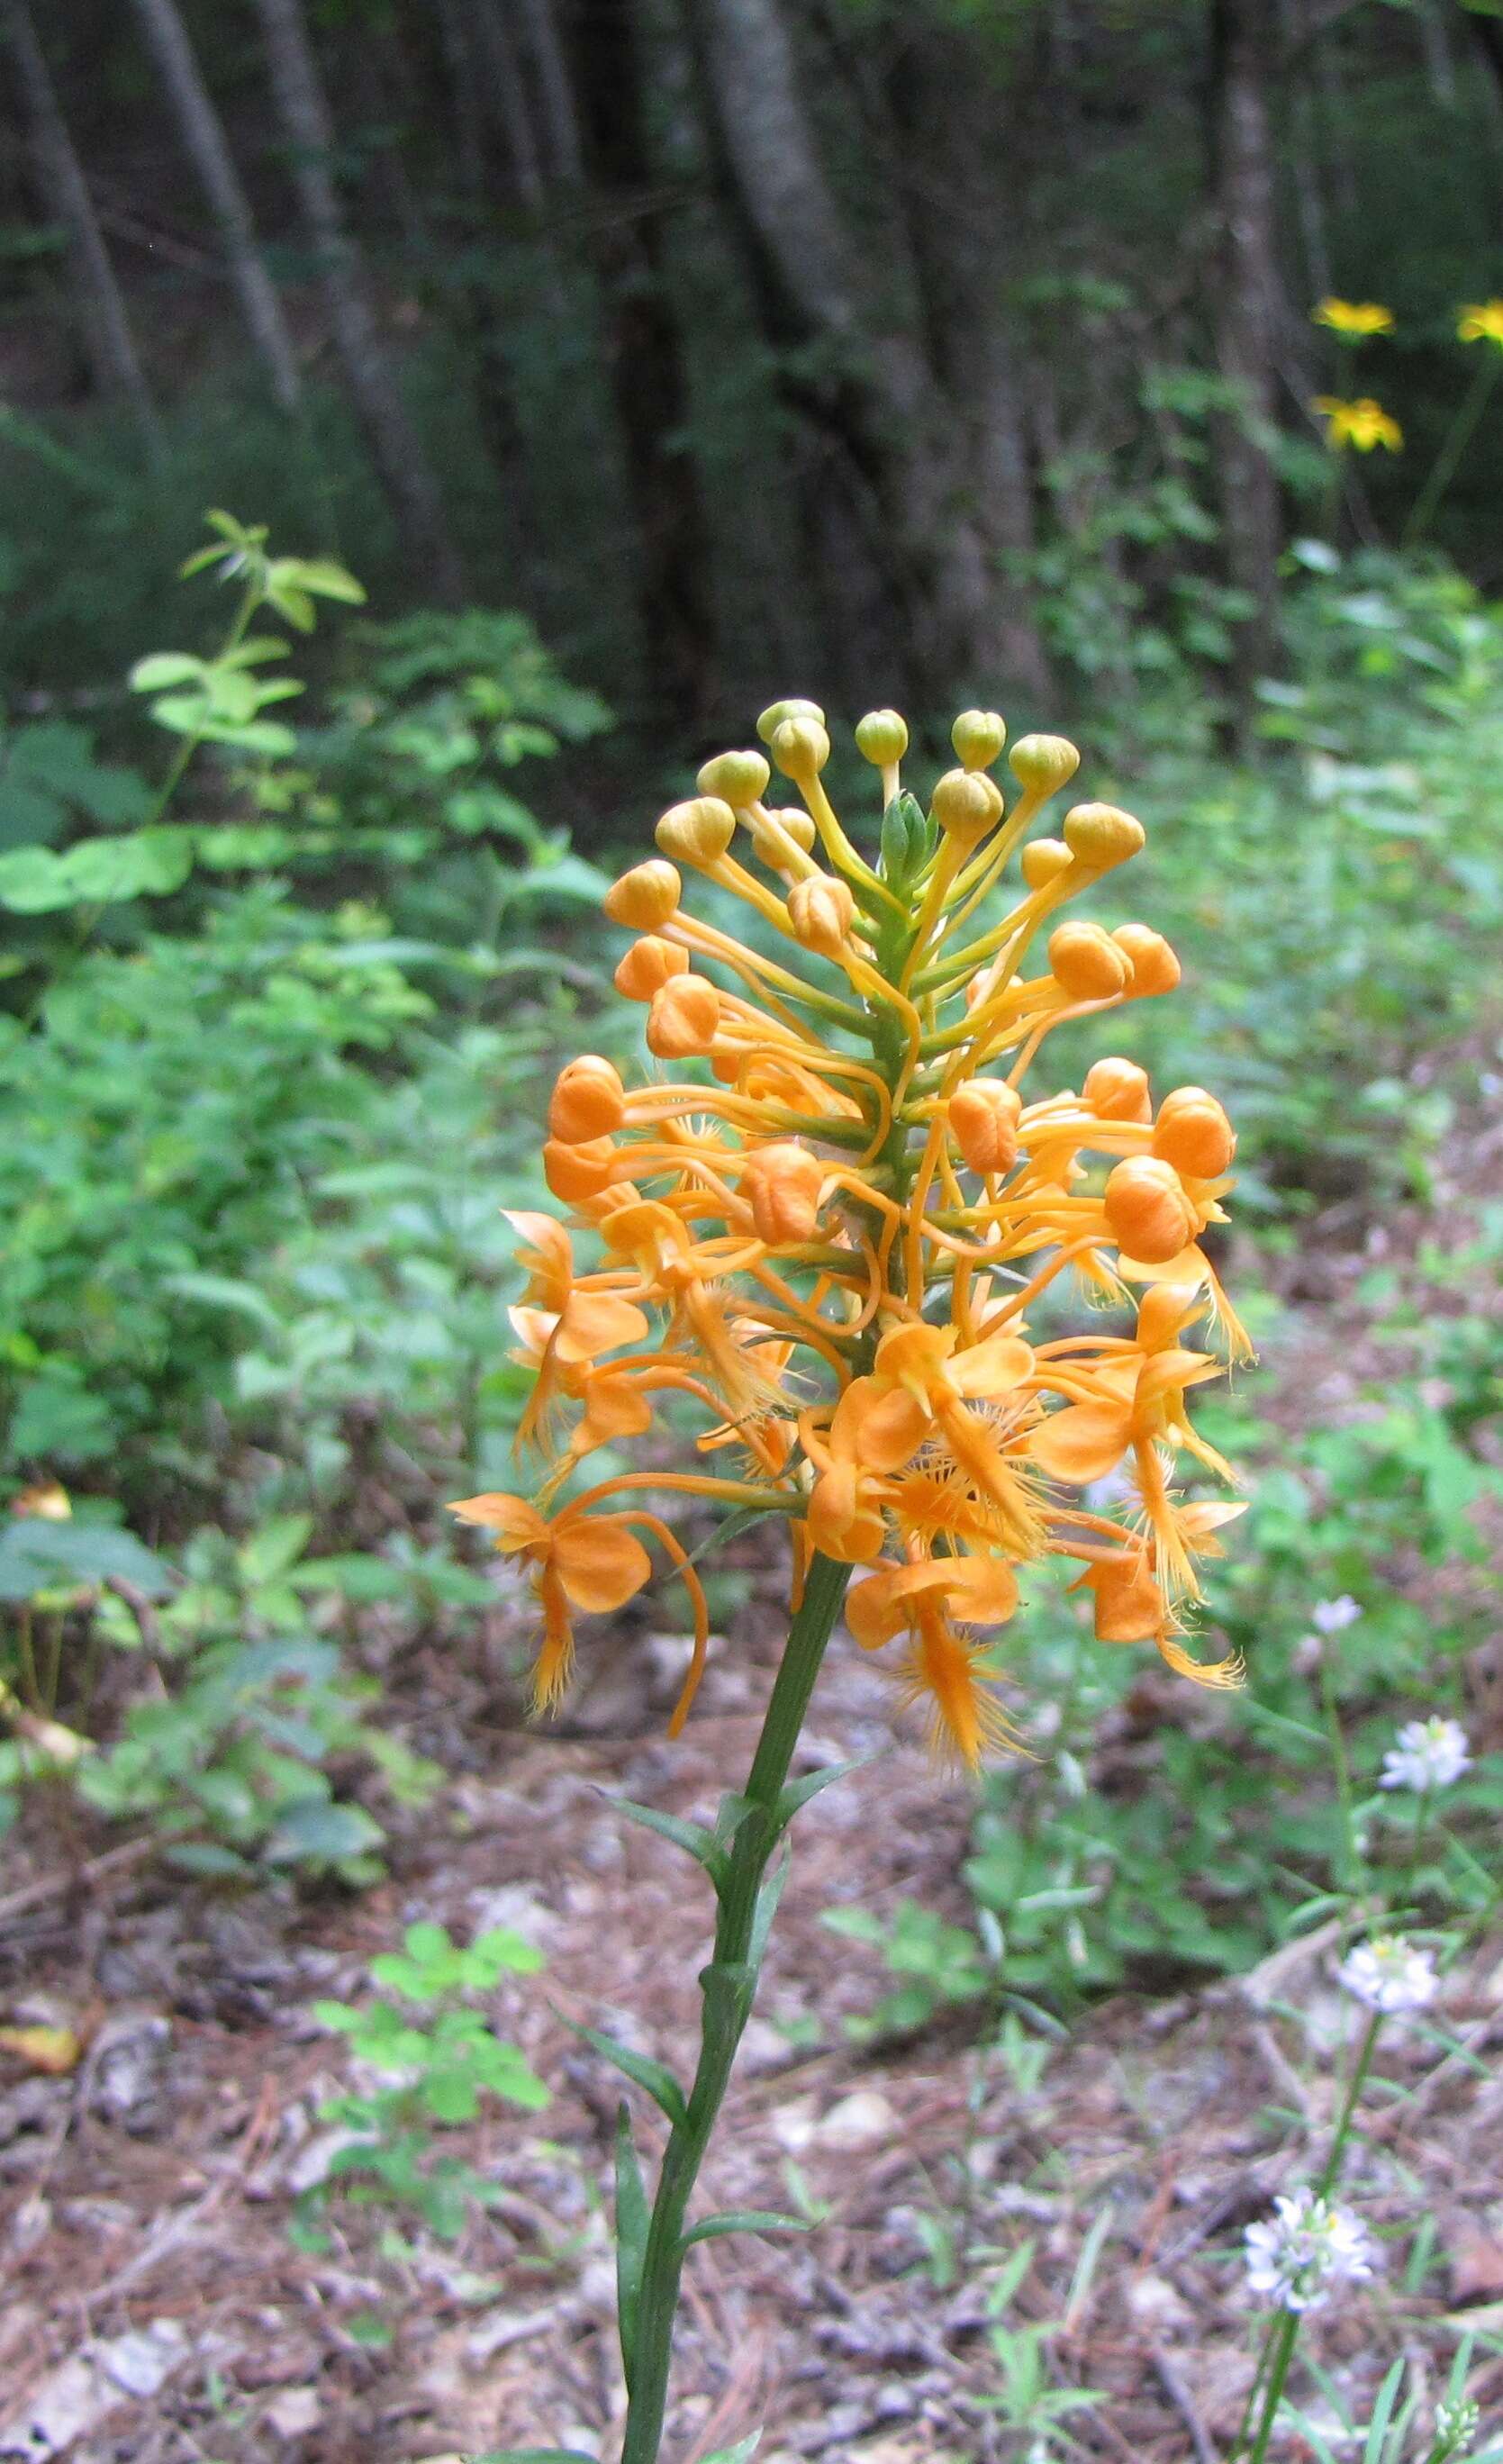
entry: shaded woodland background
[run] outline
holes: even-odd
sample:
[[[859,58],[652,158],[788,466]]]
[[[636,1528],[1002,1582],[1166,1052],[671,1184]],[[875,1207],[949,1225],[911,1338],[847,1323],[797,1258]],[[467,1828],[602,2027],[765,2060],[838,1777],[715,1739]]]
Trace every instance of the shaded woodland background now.
[[[1315,394],[1376,390],[1404,423],[1407,451],[1345,470],[1337,518],[1356,539],[1396,538],[1470,372],[1454,311],[1503,281],[1503,16],[1455,0],[5,0],[4,414],[0,420],[1,672],[11,688],[97,682],[131,655],[207,501],[225,502],[356,566],[384,614],[422,602],[516,605],[628,718],[689,743],[794,679],[851,707],[1022,693],[1068,720],[1095,697],[1157,690],[1182,662],[1224,700],[1273,667],[1281,542],[1332,514]],[[1486,585],[1500,578],[1494,407],[1440,515],[1439,539]],[[1309,310],[1328,291],[1391,305],[1399,330],[1352,371]]]

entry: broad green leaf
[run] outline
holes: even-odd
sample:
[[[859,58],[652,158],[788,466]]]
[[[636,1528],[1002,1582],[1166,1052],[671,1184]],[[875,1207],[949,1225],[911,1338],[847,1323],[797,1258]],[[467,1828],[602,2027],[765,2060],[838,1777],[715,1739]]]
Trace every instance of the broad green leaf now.
[[[210,1273],[184,1272],[165,1277],[163,1288],[205,1306],[237,1312],[257,1324],[274,1340],[279,1339],[283,1331],[282,1322],[274,1307],[256,1287],[238,1279]]]
[[[9,1522],[0,1533],[0,1598],[25,1600],[56,1584],[122,1579],[151,1598],[163,1598],[173,1587],[173,1571],[130,1533],[113,1527],[78,1521],[55,1522],[30,1516]]]
[[[385,1836],[378,1824],[361,1808],[314,1795],[285,1808],[269,1837],[263,1853],[269,1862],[285,1864],[310,1860],[334,1863],[367,1853],[381,1844]]]
[[[680,2126],[686,2119],[686,2106],[679,2084],[664,2064],[639,2054],[604,2034],[576,2022],[569,2022],[576,2034],[651,2096],[674,2126]]]
[[[36,914],[54,912],[75,904],[76,895],[64,869],[65,860],[39,847],[29,845],[0,855],[0,905],[17,913]]]
[[[722,2449],[702,2459],[702,2464],[749,2464],[760,2444],[763,2433],[760,2428],[732,2448]]]
[[[187,652],[162,651],[145,656],[135,664],[129,672],[128,681],[132,690],[144,693],[162,692],[187,683],[199,681],[205,673],[205,661]]]
[[[743,2232],[769,2233],[776,2231],[806,2231],[810,2230],[808,2220],[774,2211],[731,2211],[713,2215],[694,2226],[684,2236],[682,2246],[685,2250],[696,2243],[730,2233]]]
[[[618,2330],[628,2392],[633,2383],[637,2312],[651,2215],[631,2133],[631,2116],[625,2100],[618,2109],[615,2155]]]
[[[71,848],[61,861],[75,898],[91,903],[110,903],[144,895],[166,894],[176,891],[191,873],[194,850],[190,835],[169,827],[161,826],[125,834],[84,841]]]

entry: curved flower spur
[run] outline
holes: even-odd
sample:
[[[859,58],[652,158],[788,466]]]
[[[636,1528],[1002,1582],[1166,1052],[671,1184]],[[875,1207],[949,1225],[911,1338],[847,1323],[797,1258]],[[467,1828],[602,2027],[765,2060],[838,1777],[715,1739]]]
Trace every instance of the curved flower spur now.
[[[609,1060],[586,1053],[563,1069],[552,1094],[544,1172],[574,1228],[542,1213],[514,1215],[530,1284],[511,1318],[535,1383],[519,1439],[545,1466],[536,1496],[484,1494],[453,1508],[530,1567],[542,1621],[534,1701],[552,1706],[569,1680],[576,1615],[615,1611],[650,1580],[655,1545],[689,1590],[696,1633],[672,1729],[687,1717],[704,1662],[709,1622],[697,1574],[659,1507],[674,1496],[788,1522],[792,1623],[750,1779],[712,1831],[649,1815],[707,1869],[720,1903],[694,2088],[604,2039],[593,2039],[660,2102],[673,2129],[651,2219],[624,2122],[621,2151],[622,2327],[631,2401],[623,2464],[656,2457],[688,2198],[745,2019],[779,1877],[763,1879],[783,1829],[817,1781],[786,1785],[797,1732],[841,1602],[856,1644],[882,1657],[941,1751],[969,1767],[1017,1735],[991,1676],[990,1652],[1018,1607],[1018,1570],[1050,1556],[1074,1567],[1102,1642],[1154,1645],[1176,1671],[1210,1686],[1237,1683],[1236,1661],[1197,1660],[1187,1639],[1204,1559],[1241,1504],[1185,1493],[1183,1475],[1231,1473],[1189,1420],[1187,1393],[1249,1348],[1201,1241],[1223,1212],[1236,1138],[1214,1094],[1182,1086],[1154,1103],[1144,1070],[1121,1056],[1097,1059],[1076,1090],[1029,1098],[1025,1077],[1051,1029],[1173,990],[1179,961],[1148,923],[1063,920],[1060,911],[1140,850],[1142,825],[1106,803],[1075,803],[1053,836],[1030,833],[1080,761],[1066,739],[1031,734],[1011,748],[1012,809],[991,775],[1006,737],[995,713],[965,712],[926,810],[899,782],[909,732],[895,712],[869,714],[855,743],[880,775],[882,815],[874,863],[849,837],[822,784],[830,742],[815,705],[785,700],[762,715],[760,750],[719,754],[656,826],[657,853],[612,885],[606,913],[633,935],[613,980],[643,1007],[655,1074],[629,1089]],[[590,1453],[650,1433],[658,1397],[696,1407],[699,1465],[587,1478]],[[751,910],[757,938],[740,941],[682,903],[689,871]],[[1085,1494],[1114,1473],[1120,1513],[1097,1512]],[[1049,1333],[1072,1290],[1083,1306],[1080,1332]],[[1132,1332],[1104,1331],[1103,1304],[1134,1310]],[[769,802],[774,766],[796,800]]]

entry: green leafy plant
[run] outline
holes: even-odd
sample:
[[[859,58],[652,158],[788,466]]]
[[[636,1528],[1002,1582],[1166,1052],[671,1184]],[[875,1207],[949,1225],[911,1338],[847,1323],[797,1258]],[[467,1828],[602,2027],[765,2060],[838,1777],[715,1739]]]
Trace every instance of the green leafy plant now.
[[[352,2057],[375,2079],[320,2107],[320,2121],[357,2136],[333,2155],[328,2185],[304,2198],[297,2224],[304,2244],[319,2234],[318,2217],[334,2193],[355,2205],[413,2211],[440,2239],[456,2239],[473,2206],[486,2207],[497,2189],[464,2160],[435,2150],[435,2135],[475,2121],[489,2098],[535,2113],[548,2103],[548,2092],[515,2046],[498,2037],[474,2001],[493,1993],[503,1975],[533,1975],[543,1964],[537,1949],[511,1929],[490,1929],[465,1947],[453,1943],[443,1925],[424,1922],[408,1926],[401,1953],[379,1954],[370,1964],[370,1978],[397,1998],[379,1997],[357,2006],[323,2000],[313,2007],[319,2023],[345,2037]]]
[[[346,1670],[337,1642],[314,1630],[305,1595],[328,1589],[320,1568],[303,1558],[309,1517],[277,1517],[238,1544],[215,1529],[200,1532],[182,1553],[184,1582],[152,1620],[151,1646],[164,1681],[159,1690],[128,1705],[120,1740],[79,1765],[77,1784],[87,1800],[112,1818],[148,1818],[169,1864],[206,1877],[247,1877],[258,1866],[332,1873],[350,1883],[379,1873],[380,1825],[365,1806],[340,1794],[325,1766],[336,1755],[374,1761],[396,1792],[420,1798],[438,1774],[367,1723],[366,1707],[380,1689]],[[144,1638],[123,1604],[110,1602],[99,1618],[111,1641],[139,1648]]]

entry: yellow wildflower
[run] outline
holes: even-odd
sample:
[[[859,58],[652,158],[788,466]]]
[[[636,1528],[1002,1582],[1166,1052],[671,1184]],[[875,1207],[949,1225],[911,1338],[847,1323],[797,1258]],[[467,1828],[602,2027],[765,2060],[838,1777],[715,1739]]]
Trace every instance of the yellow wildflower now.
[[[1395,324],[1393,313],[1387,308],[1376,302],[1352,303],[1332,296],[1320,300],[1312,313],[1312,319],[1346,339],[1357,339],[1391,333]]]
[[[1338,451],[1349,445],[1366,453],[1381,446],[1393,452],[1403,449],[1402,427],[1370,396],[1350,402],[1324,396],[1316,398],[1313,407],[1327,422],[1326,443]]]
[[[1457,326],[1458,339],[1464,341],[1487,341],[1503,350],[1503,299],[1494,298],[1486,302],[1470,305],[1462,310]]]
[[[962,713],[951,736],[958,760],[922,805],[900,786],[908,728],[891,710],[862,719],[856,745],[880,777],[883,812],[871,856],[849,836],[822,783],[830,743],[818,708],[789,699],[762,715],[762,752],[718,754],[656,826],[659,852],[614,884],[606,912],[635,936],[615,975],[623,995],[641,1003],[657,1074],[631,1086],[598,1053],[568,1062],[554,1089],[543,1158],[549,1188],[573,1220],[517,1215],[528,1287],[510,1316],[535,1384],[519,1441],[546,1459],[536,1495],[483,1495],[454,1509],[529,1567],[543,1624],[534,1696],[550,1705],[567,1683],[576,1613],[614,1612],[649,1580],[649,1544],[665,1550],[695,1600],[696,1642],[674,1725],[683,1720],[703,1661],[707,1627],[700,1586],[669,1522],[623,1499],[637,1491],[783,1516],[790,1527],[794,1605],[816,1571],[856,1569],[847,1620],[863,1648],[894,1654],[901,1697],[925,1704],[937,1743],[967,1764],[1017,1736],[991,1685],[988,1641],[1015,1615],[1020,1569],[1062,1555],[1081,1566],[1102,1640],[1148,1644],[1203,1683],[1232,1683],[1234,1664],[1199,1665],[1180,1637],[1226,1507],[1182,1495],[1176,1468],[1230,1476],[1189,1421],[1187,1393],[1219,1372],[1210,1341],[1248,1350],[1202,1243],[1224,1214],[1236,1136],[1214,1094],[1183,1086],[1158,1104],[1138,1065],[1109,1054],[1073,1089],[1028,1101],[1021,1082],[1053,1027],[1172,991],[1179,959],[1146,922],[1074,922],[1059,911],[1142,847],[1142,825],[1112,804],[1077,803],[1051,838],[1029,833],[1080,758],[1062,737],[1029,736],[1012,749],[1013,804],[991,777],[1007,731],[994,711]],[[665,1391],[702,1415],[689,1467],[625,1470],[562,1501],[586,1454],[644,1435]],[[1073,1279],[1086,1299],[1138,1305],[1134,1332],[1029,1331]],[[683,867],[749,908],[759,932],[744,942],[683,906]],[[1132,1500],[1118,1520],[1088,1509],[1081,1489],[1122,1467]],[[769,803],[775,769],[793,792]]]

